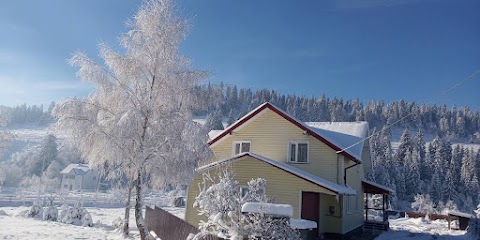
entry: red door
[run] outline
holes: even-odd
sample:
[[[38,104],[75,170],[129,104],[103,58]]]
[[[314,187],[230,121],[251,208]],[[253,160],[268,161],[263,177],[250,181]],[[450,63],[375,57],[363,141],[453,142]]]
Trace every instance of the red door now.
[[[317,222],[317,227],[319,224],[319,193],[311,192],[302,192],[301,218],[304,219],[309,220]],[[319,232],[315,230],[314,232],[316,236]]]

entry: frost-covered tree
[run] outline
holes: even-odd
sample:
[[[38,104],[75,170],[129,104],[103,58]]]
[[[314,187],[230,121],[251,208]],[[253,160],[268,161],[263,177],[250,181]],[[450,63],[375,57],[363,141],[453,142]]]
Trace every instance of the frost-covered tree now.
[[[201,221],[199,225],[200,232],[192,239],[201,239],[207,235],[214,235],[226,239],[238,240],[245,239],[300,239],[299,233],[290,226],[288,219],[283,219],[273,218],[262,213],[248,214],[242,213],[241,208],[244,203],[251,202],[267,203],[269,201],[264,191],[266,182],[263,178],[253,179],[248,182],[248,190],[242,194],[239,187],[239,183],[232,178],[232,174],[229,170],[224,170],[219,173],[217,179],[212,178],[208,172],[203,175],[203,182],[199,184],[200,192],[194,203],[194,207],[198,207],[199,213],[207,218],[207,221]]]
[[[58,150],[57,139],[54,135],[48,134],[42,141],[40,145],[34,152],[32,157],[28,159],[27,165],[30,175],[34,175],[41,176],[46,169],[48,168],[51,163],[57,160],[58,156]]]
[[[2,159],[5,152],[8,147],[11,140],[11,135],[7,132],[3,130],[3,128],[6,124],[7,119],[5,115],[1,110],[0,112],[0,159]],[[0,192],[3,187],[7,174],[7,170],[4,164],[0,164]]]
[[[8,122],[8,118],[7,113],[4,109],[0,108],[0,158],[1,160],[5,152],[9,146],[9,144],[11,141],[12,136],[9,132],[5,130],[5,128]],[[0,185],[1,187],[1,183]]]
[[[173,0],[146,0],[128,25],[129,30],[119,38],[122,51],[117,51],[103,43],[99,45],[102,63],[98,63],[88,57],[83,53],[77,53],[69,60],[70,64],[79,68],[77,76],[94,85],[95,90],[85,99],[71,99],[57,104],[53,112],[54,116],[58,118],[57,129],[68,134],[72,142],[89,164],[101,170],[110,169],[108,177],[124,177],[128,179],[129,185],[126,204],[124,232],[128,233],[129,206],[132,187],[135,187],[135,219],[142,239],[146,239],[147,231],[143,222],[142,210],[143,202],[143,188],[147,184],[159,187],[169,183],[187,183],[192,176],[199,160],[209,158],[210,151],[207,144],[207,134],[200,125],[192,121],[191,109],[195,102],[192,95],[195,84],[207,76],[207,72],[190,69],[190,60],[179,53],[180,42],[186,37],[189,24],[178,16]]]
[[[431,199],[430,196],[431,195],[425,194],[427,195],[421,194],[419,194],[414,197],[414,201],[411,203],[411,207],[416,211],[417,211],[425,213],[434,213],[434,204]]]

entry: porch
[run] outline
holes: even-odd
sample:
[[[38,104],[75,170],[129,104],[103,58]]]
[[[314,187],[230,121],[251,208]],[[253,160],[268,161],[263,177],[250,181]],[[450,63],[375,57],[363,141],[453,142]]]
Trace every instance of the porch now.
[[[362,184],[364,192],[364,198],[365,202],[364,209],[364,224],[363,229],[389,230],[389,226],[387,210],[389,206],[388,196],[395,191],[391,189],[376,183],[367,180],[363,180]]]

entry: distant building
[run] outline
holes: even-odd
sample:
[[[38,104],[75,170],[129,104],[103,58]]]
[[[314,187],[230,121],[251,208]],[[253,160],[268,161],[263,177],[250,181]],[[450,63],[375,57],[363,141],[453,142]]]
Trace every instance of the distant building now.
[[[82,164],[69,164],[65,169],[61,171],[62,179],[61,190],[76,191],[94,191],[98,190],[99,185],[100,181],[100,177],[98,173],[92,170],[88,165]]]

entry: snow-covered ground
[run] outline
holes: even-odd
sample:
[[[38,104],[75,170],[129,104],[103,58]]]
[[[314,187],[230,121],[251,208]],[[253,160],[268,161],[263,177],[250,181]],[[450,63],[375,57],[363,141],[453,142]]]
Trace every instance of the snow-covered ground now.
[[[124,208],[85,208],[91,215],[94,222],[94,227],[85,227],[66,224],[57,222],[43,221],[39,219],[25,218],[17,215],[22,211],[27,210],[29,207],[0,207],[0,239],[43,239],[47,240],[72,239],[125,239],[120,232],[116,231],[112,225],[113,220],[124,215]],[[138,230],[135,226],[134,213],[132,209],[130,216],[131,235],[129,239],[139,239]],[[181,218],[184,218],[184,208],[164,207],[162,208]],[[1,215],[2,210],[8,215]]]
[[[376,240],[388,240],[395,239],[404,240],[402,239],[409,240],[417,239],[424,240],[431,240],[435,239],[440,240],[468,240],[473,239],[466,235],[466,231],[456,230],[449,230],[447,220],[442,220],[430,221],[423,218],[399,218],[397,219],[390,219],[390,230],[381,234],[381,235],[376,238]]]

